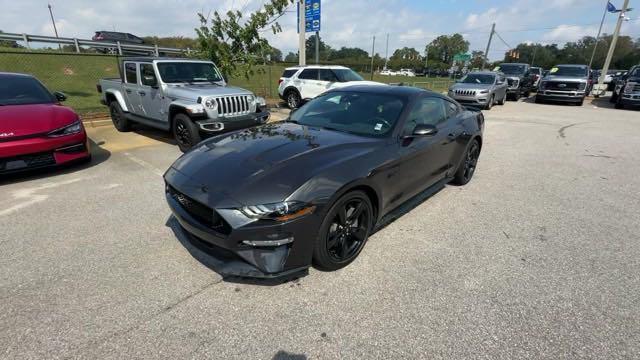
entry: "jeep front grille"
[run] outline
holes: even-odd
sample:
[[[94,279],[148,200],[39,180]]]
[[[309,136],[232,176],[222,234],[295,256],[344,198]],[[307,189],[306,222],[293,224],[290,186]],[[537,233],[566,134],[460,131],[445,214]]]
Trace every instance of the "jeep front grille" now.
[[[236,95],[234,96],[227,96],[215,98],[217,104],[218,112],[219,116],[231,117],[245,115],[251,112],[251,95]]]
[[[454,91],[456,95],[467,96],[475,96],[476,92],[475,90],[461,89],[455,89]]]

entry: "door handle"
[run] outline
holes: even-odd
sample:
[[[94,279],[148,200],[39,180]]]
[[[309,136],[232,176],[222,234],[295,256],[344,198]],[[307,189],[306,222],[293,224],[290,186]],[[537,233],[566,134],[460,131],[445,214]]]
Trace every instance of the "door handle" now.
[[[142,96],[145,96],[147,94],[143,91],[139,91],[138,94]]]
[[[454,133],[449,133],[447,136],[448,139],[453,141],[457,139],[459,135]]]
[[[133,92],[129,89],[124,90],[127,91],[125,92],[129,94]]]

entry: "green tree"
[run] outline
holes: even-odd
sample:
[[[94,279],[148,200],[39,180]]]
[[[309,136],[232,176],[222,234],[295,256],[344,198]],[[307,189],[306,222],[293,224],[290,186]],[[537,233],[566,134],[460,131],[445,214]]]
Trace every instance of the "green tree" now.
[[[403,47],[403,48],[395,50],[393,54],[389,59],[389,63],[388,66],[393,69],[410,68],[410,69],[421,68],[423,63],[424,63],[424,59],[416,49],[414,48]]]
[[[0,48],[4,47],[5,48],[24,48],[15,41],[9,41],[4,40],[0,41]],[[0,29],[0,33],[3,33],[2,29],[1,31]]]
[[[284,60],[285,62],[296,63],[299,61],[298,54],[293,52],[289,52],[286,56]]]
[[[361,59],[367,60],[365,59],[370,59],[369,53],[365,50],[358,48],[354,48],[342,47],[338,50],[334,50],[330,56],[330,60],[346,60],[344,59],[353,60]]]
[[[216,63],[224,75],[235,77],[241,75],[248,79],[254,72],[254,66],[263,60],[255,54],[260,54],[269,48],[268,41],[261,36],[261,32],[268,28],[275,34],[283,31],[276,20],[283,15],[293,0],[269,0],[259,10],[253,13],[245,21],[240,11],[228,11],[224,16],[216,11],[210,18],[198,12],[200,22],[200,27],[195,29],[198,36],[198,55],[210,59]]]
[[[181,36],[165,37],[150,36],[146,36],[142,38],[146,44],[152,45],[156,44],[161,47],[167,47],[185,49],[189,48],[192,49],[196,49],[198,45],[198,41],[195,39]]]
[[[314,34],[307,38],[305,45],[306,59],[308,60],[315,59],[315,51],[316,35]],[[327,45],[320,37],[319,42],[319,59],[322,61],[328,61],[330,57],[333,50],[329,45]]]
[[[452,65],[454,55],[461,53],[467,53],[469,49],[469,42],[465,40],[461,34],[456,33],[452,35],[442,35],[433,40],[432,42],[427,45],[429,57],[430,61],[432,59],[437,63],[447,65]]]
[[[472,51],[470,63],[470,68],[473,69],[482,69],[482,68],[484,61],[484,53],[483,51],[479,51],[475,50],[477,51]]]

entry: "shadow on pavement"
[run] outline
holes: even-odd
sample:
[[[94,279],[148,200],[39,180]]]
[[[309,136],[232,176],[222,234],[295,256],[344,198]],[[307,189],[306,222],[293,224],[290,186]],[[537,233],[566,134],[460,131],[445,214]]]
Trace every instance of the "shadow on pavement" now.
[[[281,350],[276,353],[272,359],[273,360],[305,360],[309,358],[306,355],[289,353],[283,350]]]
[[[100,164],[108,159],[112,155],[109,151],[101,147],[102,143],[96,143],[93,139],[89,138],[89,142],[91,150],[91,160],[88,162],[84,160],[56,167],[51,167],[24,171],[6,175],[0,177],[0,186],[11,183],[16,183],[69,174],[84,170]]]

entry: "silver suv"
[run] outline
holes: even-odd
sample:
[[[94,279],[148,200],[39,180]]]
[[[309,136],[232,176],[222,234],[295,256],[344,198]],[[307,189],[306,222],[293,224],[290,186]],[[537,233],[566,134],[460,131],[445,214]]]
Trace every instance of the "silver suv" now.
[[[199,142],[203,137],[227,130],[241,129],[266,122],[269,117],[265,100],[244,89],[228,85],[213,62],[186,59],[142,57],[138,58],[124,58],[120,65],[121,78],[105,79],[99,81],[98,91],[102,93],[102,103],[109,106],[114,126],[120,131],[128,131],[131,123],[138,123],[172,132],[181,150],[186,151]]]
[[[502,73],[485,71],[478,71],[469,73],[455,84],[450,87],[447,95],[460,103],[481,107],[487,110],[491,109],[494,104],[504,105],[507,97],[507,83],[505,77]]]

